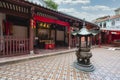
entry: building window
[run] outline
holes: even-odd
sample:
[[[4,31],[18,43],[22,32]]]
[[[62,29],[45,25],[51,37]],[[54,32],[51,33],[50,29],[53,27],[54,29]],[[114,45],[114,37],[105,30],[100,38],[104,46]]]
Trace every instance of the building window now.
[[[115,21],[113,19],[111,25],[114,26],[115,25]]]
[[[98,23],[97,24],[100,28],[100,23]]]
[[[120,18],[116,18],[116,21],[119,21],[120,19]]]
[[[102,23],[100,23],[100,28],[102,28]]]
[[[106,28],[106,22],[104,22],[103,27]]]

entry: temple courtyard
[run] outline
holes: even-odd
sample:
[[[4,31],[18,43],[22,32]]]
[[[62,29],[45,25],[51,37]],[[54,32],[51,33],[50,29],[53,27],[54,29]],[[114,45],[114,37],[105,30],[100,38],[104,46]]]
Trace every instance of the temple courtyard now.
[[[76,61],[76,57],[75,52],[71,52],[62,54],[55,55],[44,57],[39,57],[34,59],[34,58],[26,60],[18,61],[0,65],[0,80],[120,80],[120,50],[116,50],[112,48],[101,47],[99,48],[94,48],[91,50],[93,55],[91,59],[91,63],[95,66],[95,71],[91,72],[86,72],[79,70],[76,69],[73,65],[74,61]]]

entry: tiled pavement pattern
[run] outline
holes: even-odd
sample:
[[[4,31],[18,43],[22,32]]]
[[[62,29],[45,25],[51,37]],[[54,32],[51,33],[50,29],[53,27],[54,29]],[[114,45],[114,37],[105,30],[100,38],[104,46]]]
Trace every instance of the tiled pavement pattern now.
[[[76,57],[74,52],[70,53],[68,53],[57,55],[46,57],[34,59],[29,60],[15,63],[11,64],[1,65],[0,68],[0,80],[120,80],[120,52],[117,50],[113,51],[101,48],[96,48],[92,50],[93,54],[93,58],[92,56],[91,61],[93,63],[96,68],[97,69],[93,72],[86,72],[80,71],[76,69],[72,66],[74,61],[76,60]]]

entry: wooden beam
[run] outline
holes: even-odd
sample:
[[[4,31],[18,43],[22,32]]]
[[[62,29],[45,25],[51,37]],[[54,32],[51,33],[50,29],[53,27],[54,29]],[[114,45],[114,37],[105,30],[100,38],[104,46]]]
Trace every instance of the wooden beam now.
[[[0,12],[10,15],[13,15],[25,18],[29,18],[29,14],[20,13],[9,9],[0,8]]]

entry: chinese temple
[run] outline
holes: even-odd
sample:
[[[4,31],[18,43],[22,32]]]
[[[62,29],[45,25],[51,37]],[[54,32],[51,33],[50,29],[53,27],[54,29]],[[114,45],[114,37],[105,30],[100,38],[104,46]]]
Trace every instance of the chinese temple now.
[[[50,9],[34,3],[26,1],[27,0],[0,0],[0,57],[17,55],[26,54],[34,54],[34,49],[38,48],[39,49],[53,49],[59,47],[66,47],[70,48],[71,47],[75,47],[75,44],[78,42],[77,39],[78,38],[72,37],[71,32],[77,29],[81,29],[82,28],[83,20],[66,14]],[[88,30],[94,29],[98,29],[98,26],[89,22],[85,21],[86,22],[86,26]]]

